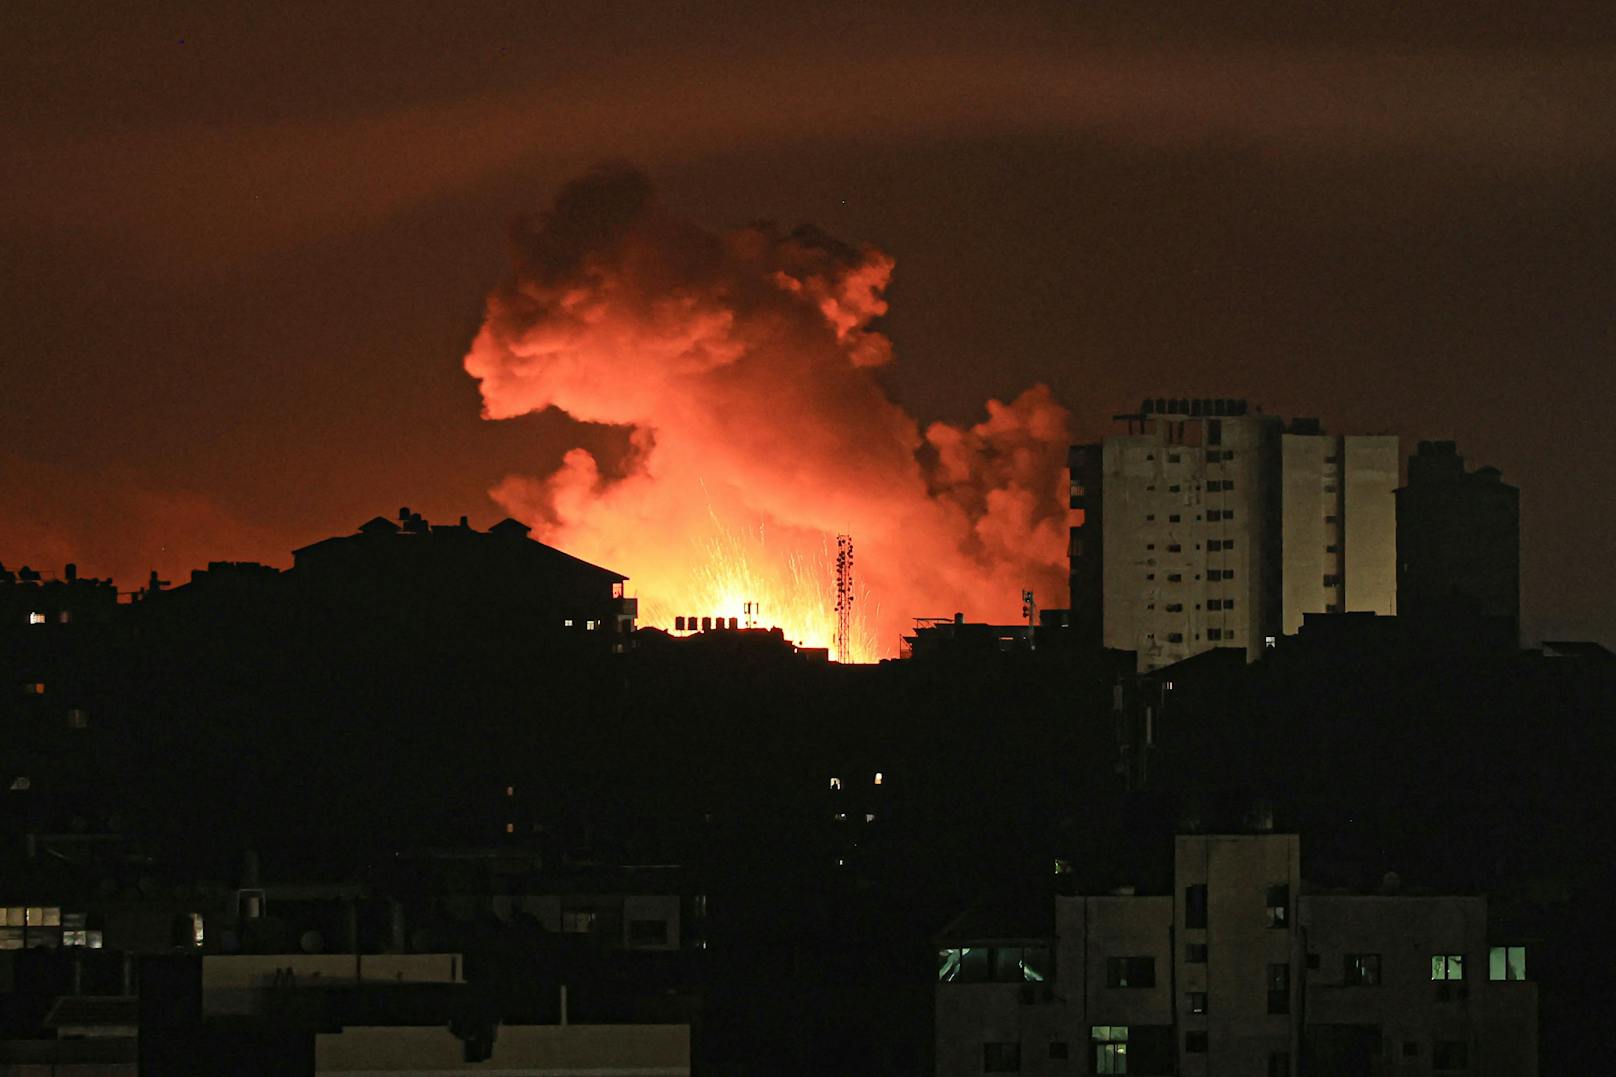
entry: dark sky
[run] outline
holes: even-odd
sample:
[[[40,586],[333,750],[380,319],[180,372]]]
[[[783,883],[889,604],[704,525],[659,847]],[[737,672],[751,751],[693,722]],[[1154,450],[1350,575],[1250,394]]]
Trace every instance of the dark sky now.
[[[1296,5],[925,4],[873,14],[863,5],[623,5],[405,3],[321,6],[15,3],[0,12],[0,356],[0,561],[79,565],[132,587],[153,563],[173,577],[211,557],[288,561],[286,551],[407,503],[434,518],[495,519],[486,490],[509,472],[542,472],[568,440],[559,415],[483,423],[475,384],[459,367],[489,291],[506,273],[509,222],[546,206],[559,184],[605,158],[644,166],[675,209],[718,229],[767,218],[878,244],[898,260],[886,327],[899,352],[892,390],[921,418],[973,419],[984,401],[1045,380],[1072,409],[1084,436],[1145,395],[1243,395],[1280,414],[1318,414],[1332,430],[1455,438],[1471,462],[1496,464],[1522,491],[1526,636],[1616,639],[1616,486],[1606,477],[1616,380],[1616,25],[1611,4],[1449,5],[1344,5],[1346,13]]]

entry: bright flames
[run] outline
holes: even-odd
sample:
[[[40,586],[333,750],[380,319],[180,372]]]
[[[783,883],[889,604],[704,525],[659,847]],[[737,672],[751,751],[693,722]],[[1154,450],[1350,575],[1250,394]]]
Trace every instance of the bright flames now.
[[[543,475],[508,475],[490,495],[545,541],[629,575],[640,598],[641,623],[671,629],[677,617],[723,617],[773,628],[803,646],[832,647],[836,632],[835,535],[851,534],[859,551],[850,661],[892,655],[913,617],[967,612],[972,619],[1013,623],[1024,587],[1034,589],[1044,607],[1062,604],[1065,594],[1064,462],[1067,412],[1039,385],[1007,403],[989,401],[986,419],[968,428],[935,422],[924,429],[885,391],[877,371],[892,358],[891,344],[871,323],[884,313],[892,260],[873,247],[852,248],[806,228],[786,235],[764,225],[717,235],[676,217],[657,202],[646,179],[632,169],[611,167],[568,185],[537,227],[520,232],[514,276],[494,294],[464,366],[479,382],[486,419],[504,419],[554,408],[581,422],[623,429],[625,450],[601,456],[576,446]]]

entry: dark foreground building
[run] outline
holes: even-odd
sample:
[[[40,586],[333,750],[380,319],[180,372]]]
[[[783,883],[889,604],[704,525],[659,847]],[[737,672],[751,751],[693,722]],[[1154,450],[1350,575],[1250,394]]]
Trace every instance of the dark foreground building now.
[[[1020,1073],[1328,1075],[1334,1077],[1463,1073],[1480,1077],[1533,1077],[1537,1072],[1537,993],[1527,974],[1526,947],[1491,928],[1485,897],[1402,894],[1391,877],[1373,894],[1312,890],[1301,877],[1299,839],[1293,834],[1179,835],[1170,893],[1143,896],[1126,887],[1106,895],[1055,897],[1053,925],[1044,931],[960,923],[940,936],[936,1014],[938,1075]]]

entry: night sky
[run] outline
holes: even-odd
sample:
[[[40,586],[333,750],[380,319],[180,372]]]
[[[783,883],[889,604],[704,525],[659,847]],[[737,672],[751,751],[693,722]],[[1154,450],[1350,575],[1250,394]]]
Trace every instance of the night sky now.
[[[1144,396],[1245,396],[1278,414],[1318,415],[1332,431],[1454,438],[1472,464],[1493,463],[1522,490],[1524,636],[1616,640],[1616,485],[1608,479],[1616,368],[1616,10],[1609,4],[1534,4],[1501,22],[1492,6],[1351,5],[1349,13],[1250,4],[1242,17],[1139,4],[914,5],[909,13],[809,4],[775,16],[755,6],[392,3],[270,11],[262,4],[130,5],[12,2],[0,14],[0,356],[0,561],[108,575],[133,588],[153,565],[177,582],[209,558],[289,562],[288,551],[405,504],[435,519],[491,524],[500,514],[486,492],[510,472],[545,470],[574,439],[557,413],[489,423],[461,363],[491,291],[507,273],[511,221],[548,206],[559,185],[608,158],[645,168],[670,207],[713,228],[811,222],[845,241],[875,243],[897,260],[884,329],[896,345],[890,391],[919,417],[974,422],[984,402],[1046,381],[1090,437]]]

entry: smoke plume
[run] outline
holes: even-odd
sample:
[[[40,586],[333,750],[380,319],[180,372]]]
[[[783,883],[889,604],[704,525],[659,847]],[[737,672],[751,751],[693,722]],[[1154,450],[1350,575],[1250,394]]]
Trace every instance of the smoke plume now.
[[[485,418],[499,420],[556,407],[578,421],[624,428],[627,450],[611,460],[574,447],[549,474],[507,476],[490,494],[545,541],[630,576],[641,600],[641,623],[669,626],[679,614],[744,617],[744,602],[762,604],[756,620],[808,645],[830,645],[835,629],[833,563],[837,533],[851,534],[856,545],[857,636],[848,658],[890,655],[914,617],[964,611],[972,619],[1015,622],[1022,588],[1032,587],[1044,605],[1064,605],[1065,516],[1062,485],[1068,414],[1040,384],[1008,403],[989,401],[986,419],[972,426],[921,425],[886,393],[875,372],[894,358],[891,342],[872,325],[884,312],[893,259],[871,246],[850,247],[808,227],[787,233],[765,224],[717,234],[678,217],[660,203],[643,173],[614,165],[565,186],[548,212],[517,230],[514,274],[488,300],[485,321],[464,361],[480,385]]]

